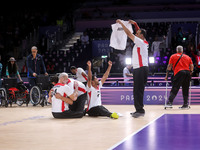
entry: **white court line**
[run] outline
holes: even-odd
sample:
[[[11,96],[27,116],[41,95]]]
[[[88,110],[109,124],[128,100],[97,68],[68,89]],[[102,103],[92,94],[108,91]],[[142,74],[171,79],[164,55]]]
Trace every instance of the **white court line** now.
[[[131,137],[139,132],[154,122],[158,119],[162,117],[164,114],[164,113],[158,117],[150,122],[146,125],[140,129],[126,137],[122,140],[114,145],[108,149],[106,150],[112,150],[127,140]]]

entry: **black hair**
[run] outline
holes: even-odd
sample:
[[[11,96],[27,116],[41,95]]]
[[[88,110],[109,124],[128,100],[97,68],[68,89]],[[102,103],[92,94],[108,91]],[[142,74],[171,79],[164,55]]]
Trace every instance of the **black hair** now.
[[[16,62],[15,61],[13,65],[11,65],[11,61],[9,61],[8,64],[8,71],[10,75],[12,74],[16,74],[17,72],[18,67],[17,66]]]
[[[141,34],[145,37],[143,38],[146,38],[146,30],[144,29],[140,29],[141,30]]]
[[[70,69],[71,70],[76,69],[76,67],[75,66],[71,66]]]
[[[50,82],[53,83],[51,82],[58,83],[58,79],[59,81],[58,76],[55,75],[55,76],[50,77]]]

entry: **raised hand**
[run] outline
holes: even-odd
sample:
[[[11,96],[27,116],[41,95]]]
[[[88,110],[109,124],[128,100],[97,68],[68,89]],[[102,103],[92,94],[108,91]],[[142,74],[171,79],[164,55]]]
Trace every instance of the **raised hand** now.
[[[112,61],[108,61],[108,65],[111,66],[112,66]]]
[[[91,61],[88,61],[87,63],[88,67],[91,67]]]

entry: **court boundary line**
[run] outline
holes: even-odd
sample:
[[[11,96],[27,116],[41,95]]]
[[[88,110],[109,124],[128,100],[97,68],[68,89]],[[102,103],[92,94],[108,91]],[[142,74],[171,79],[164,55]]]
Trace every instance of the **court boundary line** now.
[[[10,124],[15,124],[27,121],[31,120],[35,120],[43,118],[45,118],[45,116],[32,116],[30,117],[17,120],[9,121],[1,123],[0,122],[0,127],[3,126],[12,125]]]
[[[143,127],[132,133],[117,143],[111,147],[106,150],[112,150],[127,140],[132,136],[133,136],[139,132],[153,123],[160,118],[166,114],[164,113],[162,114],[158,117],[151,121]]]

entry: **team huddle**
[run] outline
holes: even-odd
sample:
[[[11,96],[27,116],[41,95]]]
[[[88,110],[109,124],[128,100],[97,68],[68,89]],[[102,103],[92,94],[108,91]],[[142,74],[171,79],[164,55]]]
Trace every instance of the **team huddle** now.
[[[100,81],[98,80],[96,76],[92,75],[91,66],[91,62],[89,61],[87,62],[88,68],[88,75],[86,75],[86,74],[82,68],[72,68],[76,73],[79,78],[77,79],[82,78],[86,80],[81,80],[81,81],[70,78],[68,78],[68,73],[61,73],[58,77],[56,76],[51,78],[51,81],[54,86],[50,91],[49,94],[49,100],[52,104],[52,115],[56,118],[80,118],[87,114],[90,116],[105,116],[116,119],[119,117],[117,113],[112,113],[103,106],[102,107],[101,98],[101,94],[100,89],[106,80],[110,72],[112,66],[112,62],[110,61],[108,62],[108,66],[107,70]],[[86,99],[88,105],[86,109],[85,107]],[[83,84],[86,83],[86,85]]]

